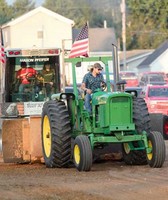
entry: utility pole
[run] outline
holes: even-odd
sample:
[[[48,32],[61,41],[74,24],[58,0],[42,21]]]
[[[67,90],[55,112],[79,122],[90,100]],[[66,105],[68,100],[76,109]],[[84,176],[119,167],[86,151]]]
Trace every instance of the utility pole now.
[[[121,6],[122,20],[122,34],[123,48],[123,53],[124,57],[123,58],[124,70],[126,70],[127,69],[126,64],[126,9],[125,0],[122,0]]]

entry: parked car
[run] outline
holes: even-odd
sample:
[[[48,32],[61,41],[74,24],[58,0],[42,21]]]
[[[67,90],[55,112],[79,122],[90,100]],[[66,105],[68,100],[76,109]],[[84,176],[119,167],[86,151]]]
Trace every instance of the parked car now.
[[[140,78],[139,85],[141,87],[148,85],[162,85],[166,84],[165,77],[163,73],[161,72],[146,72],[142,74]]]
[[[160,73],[162,76],[163,74],[164,80],[168,85],[168,74],[164,72],[157,72]]]
[[[126,87],[137,87],[139,84],[138,77],[136,73],[137,72],[131,71],[121,71],[119,74],[119,76],[121,80],[125,80],[126,82],[125,88]]]
[[[144,87],[141,92],[141,97],[143,97],[148,107],[149,114],[150,113],[161,113],[167,115],[168,115],[168,85],[149,85],[145,87]]]
[[[158,131],[162,133],[164,138],[167,139],[168,139],[168,85],[148,85],[143,88],[141,92],[140,97],[144,98],[145,101],[147,105],[150,116],[151,122],[151,126],[153,131]]]

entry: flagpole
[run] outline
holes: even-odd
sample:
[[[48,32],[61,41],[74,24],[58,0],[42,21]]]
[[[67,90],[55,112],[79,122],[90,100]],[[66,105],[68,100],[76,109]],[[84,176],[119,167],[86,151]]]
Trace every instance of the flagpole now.
[[[90,57],[90,47],[89,44],[90,46],[89,39],[89,21],[87,21],[88,31],[88,57]]]
[[[126,7],[125,0],[122,0],[121,6],[122,20],[122,34],[123,46],[123,50],[124,60],[123,58],[124,63],[122,64],[124,64],[123,69],[126,70],[127,69],[126,64]]]
[[[2,93],[2,87],[3,89],[2,84],[3,86],[2,81],[2,69],[3,65],[2,67],[2,62],[0,62],[0,102],[2,103],[3,102]],[[0,25],[0,48],[1,48],[2,43],[1,39],[2,41],[2,29]],[[1,53],[1,51],[0,49],[0,53]],[[1,59],[1,58],[0,57],[0,59]]]
[[[0,86],[1,84],[0,89],[0,102],[3,102],[4,98],[4,83],[5,85],[3,77],[5,68],[5,61],[6,63],[5,58],[4,44],[3,37],[2,28],[0,25]]]

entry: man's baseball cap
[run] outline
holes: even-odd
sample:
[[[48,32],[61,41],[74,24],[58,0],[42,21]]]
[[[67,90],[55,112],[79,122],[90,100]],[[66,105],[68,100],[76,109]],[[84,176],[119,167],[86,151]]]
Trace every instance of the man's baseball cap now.
[[[101,69],[102,71],[103,67],[98,63],[96,63],[92,66],[95,68]]]

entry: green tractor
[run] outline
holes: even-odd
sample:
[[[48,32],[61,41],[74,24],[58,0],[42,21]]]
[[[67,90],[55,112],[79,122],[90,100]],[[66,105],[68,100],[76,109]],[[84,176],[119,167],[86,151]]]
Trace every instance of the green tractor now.
[[[144,100],[127,93],[122,90],[123,83],[118,83],[119,89],[113,92],[111,88],[109,73],[108,61],[113,59],[110,57],[91,57],[89,58],[77,58],[65,59],[65,62],[72,64],[73,84],[73,93],[67,93],[65,92],[52,95],[52,100],[45,102],[43,107],[42,116],[42,148],[46,167],[52,168],[57,167],[68,167],[73,162],[76,168],[80,171],[90,171],[93,163],[93,152],[96,148],[105,146],[109,144],[122,144],[123,159],[126,164],[135,165],[148,164],[152,167],[157,168],[161,168],[165,160],[165,145],[164,140],[160,132],[150,131],[150,120],[146,104]],[[76,67],[79,67],[80,62],[101,62],[105,64],[106,83],[104,87],[92,94],[92,115],[84,108],[84,100],[83,95],[79,92],[76,81]]]

